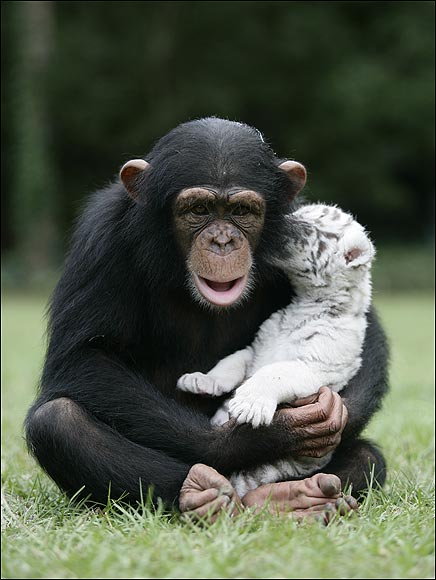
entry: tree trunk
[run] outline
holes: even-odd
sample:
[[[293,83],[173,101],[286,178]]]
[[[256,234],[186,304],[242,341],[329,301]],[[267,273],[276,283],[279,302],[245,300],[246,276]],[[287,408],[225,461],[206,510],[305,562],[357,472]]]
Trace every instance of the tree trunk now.
[[[56,202],[54,192],[54,172],[51,160],[49,108],[46,91],[47,74],[52,44],[53,20],[53,9],[52,2],[44,1],[15,2],[16,16],[14,20],[15,36],[15,77],[13,83],[16,98],[13,110],[13,127],[11,191],[11,199],[13,230],[17,242],[18,258],[23,261],[27,281],[34,281],[45,277],[53,268],[58,247],[58,235],[55,216]]]

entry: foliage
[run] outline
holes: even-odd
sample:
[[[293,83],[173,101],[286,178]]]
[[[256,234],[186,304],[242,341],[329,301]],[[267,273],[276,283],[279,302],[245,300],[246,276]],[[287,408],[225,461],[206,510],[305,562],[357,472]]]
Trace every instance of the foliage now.
[[[23,417],[32,399],[43,352],[42,298],[35,296],[8,294],[3,301],[4,326],[3,377],[4,387],[2,465],[4,502],[3,509],[2,577],[7,578],[385,578],[434,578],[434,488],[433,411],[434,399],[432,325],[434,297],[426,292],[410,295],[377,295],[376,301],[392,345],[391,391],[382,409],[365,433],[380,443],[388,459],[389,473],[386,487],[369,494],[361,509],[360,517],[323,527],[317,523],[298,524],[289,518],[246,514],[236,520],[224,517],[211,527],[191,525],[175,516],[147,509],[142,513],[116,503],[99,512],[78,509],[68,503],[27,454],[20,436]]]
[[[308,198],[332,201],[352,211],[382,240],[430,240],[433,232],[434,188],[433,177],[434,149],[434,3],[425,1],[363,2],[284,2],[274,1],[169,2],[3,2],[2,100],[3,146],[7,152],[2,180],[8,218],[5,222],[5,249],[19,249],[22,238],[31,235],[32,216],[48,203],[48,225],[38,225],[39,234],[52,227],[49,249],[63,239],[86,194],[111,178],[128,158],[145,154],[155,140],[178,123],[201,116],[213,114],[247,122],[262,130],[279,155],[298,158],[309,168]],[[39,63],[38,74],[29,66],[43,45],[47,58]],[[28,24],[36,19],[38,34],[28,34]],[[30,248],[41,242],[37,234],[32,234]]]
[[[433,249],[427,245],[404,244],[399,244],[377,245],[377,252],[375,261],[372,269],[373,285],[377,292],[391,292],[424,290],[434,288],[435,266]]]

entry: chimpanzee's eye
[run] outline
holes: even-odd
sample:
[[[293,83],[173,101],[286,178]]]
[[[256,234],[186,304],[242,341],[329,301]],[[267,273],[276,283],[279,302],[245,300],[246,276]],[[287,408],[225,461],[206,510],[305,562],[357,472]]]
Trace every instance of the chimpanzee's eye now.
[[[237,216],[245,216],[249,214],[251,210],[249,206],[247,205],[238,204],[233,210],[232,208],[232,215]]]
[[[209,215],[209,211],[208,207],[204,204],[199,204],[192,206],[190,210],[193,214],[200,216],[204,216]]]

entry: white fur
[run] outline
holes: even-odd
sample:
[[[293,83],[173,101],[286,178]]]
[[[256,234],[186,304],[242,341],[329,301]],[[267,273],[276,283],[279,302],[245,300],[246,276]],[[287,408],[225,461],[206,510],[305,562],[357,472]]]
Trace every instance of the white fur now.
[[[178,382],[178,388],[186,391],[217,396],[234,391],[234,395],[212,419],[212,424],[222,424],[230,417],[235,417],[238,423],[250,423],[255,427],[271,424],[278,403],[291,403],[297,399],[317,393],[320,387],[327,386],[338,393],[357,372],[361,364],[361,354],[366,328],[366,315],[371,301],[371,284],[370,267],[375,253],[374,248],[363,227],[348,214],[335,207],[317,204],[302,207],[289,217],[289,241],[281,257],[275,259],[276,264],[287,274],[297,295],[290,305],[274,314],[262,324],[252,345],[223,359],[208,374],[196,373],[183,375]],[[247,473],[235,474],[231,480],[240,496],[262,484],[287,478],[307,475],[324,466],[331,459],[327,456],[321,459],[303,458],[280,461],[272,465],[264,465]]]

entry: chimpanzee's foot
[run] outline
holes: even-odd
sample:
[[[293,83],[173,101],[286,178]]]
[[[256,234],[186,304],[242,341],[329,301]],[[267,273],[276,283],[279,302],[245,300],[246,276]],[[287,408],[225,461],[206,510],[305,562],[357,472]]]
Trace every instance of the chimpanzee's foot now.
[[[220,512],[224,510],[233,515],[238,514],[243,508],[240,500],[230,482],[213,468],[203,464],[195,464],[190,470],[182,486],[179,498],[179,507],[181,512],[196,518],[201,518],[206,517],[209,522],[213,523],[218,517]]]
[[[314,519],[318,517],[328,523],[334,514],[345,515],[358,509],[357,501],[352,496],[342,496],[341,491],[341,483],[339,478],[332,474],[319,473],[303,480],[275,483],[261,486],[247,493],[241,500],[245,507],[256,506],[261,510],[267,502],[269,512],[291,512],[292,517],[300,519],[309,517]]]

